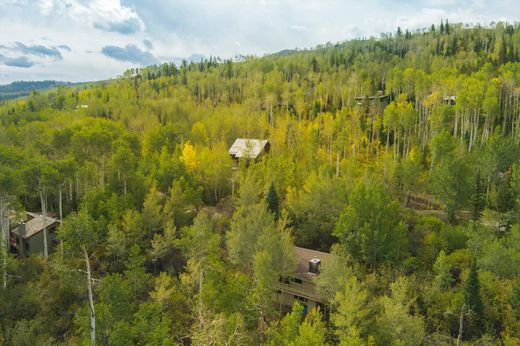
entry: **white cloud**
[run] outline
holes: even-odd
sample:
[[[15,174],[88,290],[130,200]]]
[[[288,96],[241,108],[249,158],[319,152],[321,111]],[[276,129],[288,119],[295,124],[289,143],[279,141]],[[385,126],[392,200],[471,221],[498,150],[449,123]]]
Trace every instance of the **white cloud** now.
[[[289,27],[293,30],[298,31],[306,31],[306,27],[299,25],[292,25]]]
[[[253,54],[260,55],[286,49],[311,47],[328,42],[335,42],[358,37],[378,36],[382,32],[395,32],[397,27],[413,30],[423,28],[447,18],[450,22],[487,23],[500,20],[514,21],[520,19],[520,7],[515,0],[454,0],[396,1],[374,0],[353,1],[333,0],[262,0],[255,1],[233,0],[218,1],[207,0],[0,0],[0,32],[9,34],[0,35],[0,46],[13,47],[18,41],[27,47],[57,47],[64,59],[42,58],[0,51],[11,66],[0,65],[0,83],[21,79],[58,79],[72,81],[104,79],[118,75],[136,63],[158,60],[166,60],[170,57],[189,57],[192,53],[228,58],[240,54]],[[109,54],[118,54],[119,61],[102,54],[103,47],[110,47]],[[131,61],[123,61],[122,56]]]
[[[39,6],[42,14],[49,16],[67,16],[78,22],[87,23],[93,27],[104,30],[118,32],[124,34],[132,34],[136,32],[144,30],[145,26],[142,20],[132,8],[122,5],[120,0],[92,0],[88,1],[72,0],[39,0]]]

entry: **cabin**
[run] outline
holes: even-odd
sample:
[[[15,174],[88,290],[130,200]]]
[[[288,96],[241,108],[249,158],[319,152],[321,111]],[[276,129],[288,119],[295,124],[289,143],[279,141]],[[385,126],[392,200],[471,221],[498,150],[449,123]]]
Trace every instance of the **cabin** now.
[[[456,96],[450,95],[447,95],[443,96],[443,103],[445,104],[452,105],[456,105]]]
[[[237,138],[229,150],[231,157],[237,166],[239,160],[244,159],[248,161],[256,160],[266,153],[270,151],[270,143],[265,139],[255,139]]]
[[[356,102],[357,100],[357,105],[362,105],[364,101],[368,101],[368,103],[373,103],[376,101],[378,101],[385,104],[388,103],[388,95],[384,94],[382,90],[379,90],[376,95],[368,96],[359,96],[355,97]]]
[[[292,308],[292,305],[296,302],[303,306],[304,313],[310,312],[314,308],[320,307],[323,312],[327,312],[327,306],[325,300],[317,293],[315,280],[319,276],[322,265],[326,265],[330,261],[331,255],[327,253],[299,247],[295,247],[295,252],[297,259],[297,267],[293,277],[284,277],[279,279],[276,300],[279,303],[288,311]]]
[[[17,254],[21,257],[26,257],[39,254],[43,255],[44,251],[44,231],[47,231],[47,241],[48,253],[50,254],[56,245],[57,244],[56,231],[59,221],[55,218],[36,213],[26,212],[27,220],[19,223],[18,226],[10,231],[10,243],[11,251]]]

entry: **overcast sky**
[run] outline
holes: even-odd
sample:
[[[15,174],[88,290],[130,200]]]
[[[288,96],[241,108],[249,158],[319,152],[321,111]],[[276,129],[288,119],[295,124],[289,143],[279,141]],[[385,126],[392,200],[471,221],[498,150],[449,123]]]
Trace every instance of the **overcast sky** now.
[[[489,24],[494,21],[520,21],[520,0],[468,0],[464,1],[446,0],[409,1],[397,0],[260,0],[256,1],[234,0],[0,0],[0,84],[18,80],[35,80],[52,79],[68,81],[89,81],[115,77],[129,67],[150,65],[178,58],[202,55],[207,56],[233,57],[238,54],[261,55],[291,48],[309,48],[319,44],[395,31],[397,27],[412,29],[427,27],[446,18],[453,23],[457,22]]]

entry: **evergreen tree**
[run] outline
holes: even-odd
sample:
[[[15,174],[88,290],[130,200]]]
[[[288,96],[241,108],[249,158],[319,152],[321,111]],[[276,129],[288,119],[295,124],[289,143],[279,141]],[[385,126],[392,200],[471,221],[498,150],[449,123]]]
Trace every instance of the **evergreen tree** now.
[[[443,34],[444,32],[444,24],[442,18],[441,20],[440,29],[440,33]]]
[[[274,214],[275,220],[278,220],[279,216],[279,198],[275,187],[273,183],[271,183],[269,189],[267,196],[267,206],[268,210]]]
[[[472,219],[474,220],[478,220],[484,207],[484,203],[482,193],[483,195],[481,183],[480,171],[478,171],[475,180],[475,188],[474,193],[472,196],[472,203],[473,207],[472,212]]]
[[[464,286],[464,294],[465,302],[470,310],[470,323],[467,334],[477,337],[482,336],[484,327],[483,303],[480,291],[480,284],[476,262],[474,259]]]

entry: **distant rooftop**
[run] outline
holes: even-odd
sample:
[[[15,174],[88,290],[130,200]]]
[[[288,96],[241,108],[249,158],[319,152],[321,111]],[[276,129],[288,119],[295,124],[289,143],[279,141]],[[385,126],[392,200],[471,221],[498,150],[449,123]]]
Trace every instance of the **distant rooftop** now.
[[[266,147],[268,145],[268,141],[264,139],[253,139],[237,138],[231,147],[230,146],[229,153],[235,158],[241,158],[254,159],[258,157]]]
[[[388,95],[383,93],[383,91],[379,90],[376,95],[370,95],[372,96],[367,95],[363,96],[359,96],[355,97],[355,100],[360,102],[365,100],[367,99],[371,101],[378,99],[379,100],[384,100],[389,97],[388,96]]]

